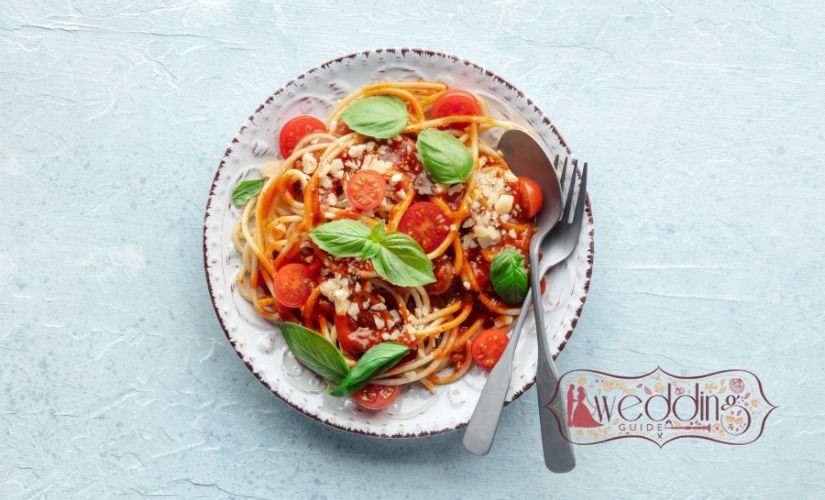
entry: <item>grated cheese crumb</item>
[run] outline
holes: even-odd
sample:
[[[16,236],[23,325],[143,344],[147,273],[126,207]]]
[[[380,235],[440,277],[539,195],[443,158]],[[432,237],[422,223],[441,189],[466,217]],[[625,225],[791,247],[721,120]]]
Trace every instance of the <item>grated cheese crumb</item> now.
[[[317,159],[311,153],[307,152],[302,156],[301,160],[303,172],[308,175],[310,175],[317,169],[318,165]]]
[[[340,315],[344,315],[348,313],[350,306],[348,298],[350,294],[349,285],[349,280],[336,274],[330,278],[322,282],[319,287],[320,292],[334,305],[336,314]]]
[[[494,207],[499,214],[509,214],[513,207],[514,200],[513,196],[508,194],[504,194],[497,199],[494,204]]]
[[[344,169],[344,164],[340,158],[335,158],[331,163],[329,173],[330,175],[339,179],[343,177]]]
[[[359,310],[358,305],[359,304],[352,302],[349,306],[347,310],[347,314],[353,319],[357,319]]]
[[[364,152],[367,148],[367,144],[358,144],[349,148],[348,153],[351,158],[360,158]]]
[[[504,233],[500,225],[508,220],[514,205],[514,196],[508,193],[505,180],[506,175],[501,175],[499,170],[480,170],[476,175],[473,189],[471,193],[472,199],[470,217],[463,223],[462,228],[472,228],[471,232],[462,239],[463,248],[473,248],[477,245],[484,248],[497,244]]]

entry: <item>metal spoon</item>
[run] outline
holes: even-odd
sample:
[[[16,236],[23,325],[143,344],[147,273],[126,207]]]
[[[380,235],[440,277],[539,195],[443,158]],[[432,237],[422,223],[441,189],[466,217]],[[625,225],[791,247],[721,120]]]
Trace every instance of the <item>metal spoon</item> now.
[[[488,453],[493,440],[512,373],[513,354],[532,296],[540,296],[540,279],[538,257],[541,243],[559,220],[563,205],[561,190],[555,169],[538,143],[526,133],[514,130],[505,133],[499,142],[498,147],[513,172],[530,178],[537,182],[544,196],[544,203],[541,210],[537,215],[537,231],[532,238],[529,251],[530,265],[532,270],[531,289],[528,293],[506,349],[489,376],[463,438],[464,447],[473,454],[482,455]],[[575,468],[575,458],[570,444],[554,426],[553,417],[544,405],[549,402],[558,379],[544,331],[543,311],[538,305],[535,309],[538,347],[537,389],[542,440],[546,467],[555,472],[566,472]],[[565,421],[562,429],[567,430]]]

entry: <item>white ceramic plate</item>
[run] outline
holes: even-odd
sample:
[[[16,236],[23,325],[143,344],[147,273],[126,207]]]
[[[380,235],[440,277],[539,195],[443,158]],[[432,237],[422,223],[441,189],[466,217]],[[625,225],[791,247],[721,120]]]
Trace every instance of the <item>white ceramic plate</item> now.
[[[380,437],[419,437],[456,429],[467,425],[487,374],[476,366],[456,383],[439,387],[434,396],[418,384],[406,388],[392,406],[381,412],[362,411],[348,398],[338,398],[326,395],[322,381],[293,358],[276,327],[259,317],[251,306],[238,293],[235,280],[239,267],[239,256],[233,246],[231,233],[240,211],[231,204],[231,193],[240,180],[259,177],[259,168],[274,157],[278,149],[276,133],[287,119],[300,114],[308,114],[323,118],[340,99],[361,86],[380,81],[420,79],[442,81],[452,86],[471,90],[487,101],[492,115],[520,123],[531,129],[542,142],[548,155],[571,154],[556,128],[531,100],[504,79],[476,64],[448,54],[416,49],[379,49],[344,56],[311,69],[285,84],[255,110],[233,139],[220,163],[210,191],[204,225],[204,253],[207,283],[215,311],[227,337],[248,368],[274,393],[295,409],[328,425],[348,431]],[[583,307],[588,289],[593,259],[593,219],[588,200],[588,219],[582,228],[577,249],[571,257],[548,275],[548,289],[542,300],[554,356],[559,353],[572,333]],[[531,314],[517,346],[508,402],[522,395],[534,382],[536,370],[535,325]],[[501,131],[487,137],[488,143],[496,144]]]

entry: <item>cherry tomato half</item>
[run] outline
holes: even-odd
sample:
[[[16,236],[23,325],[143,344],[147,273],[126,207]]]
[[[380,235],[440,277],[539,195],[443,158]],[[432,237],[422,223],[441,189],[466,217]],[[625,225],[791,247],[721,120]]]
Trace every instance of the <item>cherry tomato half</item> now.
[[[380,410],[385,408],[392,404],[397,398],[400,393],[400,386],[385,386],[374,384],[368,384],[352,394],[353,400],[362,408],[368,410]]]
[[[307,115],[302,115],[291,119],[284,124],[280,131],[279,140],[280,151],[283,158],[287,158],[293,152],[295,147],[304,137],[312,133],[319,132],[325,132],[326,128],[325,124],[317,118]]]
[[[476,116],[481,115],[481,109],[477,100],[471,93],[461,90],[453,89],[445,92],[439,96],[433,104],[431,114],[433,119],[451,116],[459,116],[463,115]],[[447,126],[456,129],[462,129],[468,126],[467,122],[461,123],[453,123]]]
[[[313,283],[310,270],[308,266],[298,263],[292,263],[284,266],[277,272],[273,284],[275,297],[281,305],[291,308],[297,308],[303,306],[306,302],[312,291]]]
[[[382,175],[372,170],[360,170],[352,176],[345,187],[346,197],[354,207],[361,210],[368,210],[377,207],[385,197],[387,188],[386,181]]]
[[[400,221],[398,230],[409,235],[421,246],[425,253],[431,252],[437,248],[450,233],[450,222],[447,216],[439,206],[430,202],[416,202],[410,206]]]
[[[485,369],[489,370],[493,368],[505,350],[509,340],[508,336],[503,330],[495,329],[485,329],[480,332],[473,341],[471,347],[471,353],[476,363]]]
[[[541,189],[535,181],[526,177],[519,177],[519,189],[521,193],[521,197],[527,217],[534,217],[541,209],[543,202],[543,195]]]

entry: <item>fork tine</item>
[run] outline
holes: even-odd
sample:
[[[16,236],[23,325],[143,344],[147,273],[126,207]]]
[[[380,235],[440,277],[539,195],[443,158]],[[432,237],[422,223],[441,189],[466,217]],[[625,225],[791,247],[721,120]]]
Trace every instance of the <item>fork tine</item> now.
[[[574,218],[572,224],[580,224],[582,219],[586,203],[587,172],[588,168],[587,162],[585,162],[583,168],[581,179],[579,186],[579,192],[577,200]]]
[[[560,179],[560,189],[562,198],[564,198],[565,186],[568,184],[566,178],[568,159],[569,158],[565,157],[561,174]],[[563,204],[561,213],[558,220],[560,221],[564,220],[564,211],[565,207]],[[558,154],[555,159],[558,160]]]
[[[560,178],[560,187],[562,191],[564,190],[566,182],[565,175],[566,177],[567,163],[567,159],[566,157],[563,165],[563,169]],[[556,155],[554,165],[557,171],[558,166],[559,156],[560,155]]]
[[[577,160],[572,161],[572,170],[569,184],[567,188],[566,200],[564,206],[564,211],[561,220],[566,222],[569,218],[569,216],[572,211],[572,204],[575,187],[576,172]]]

